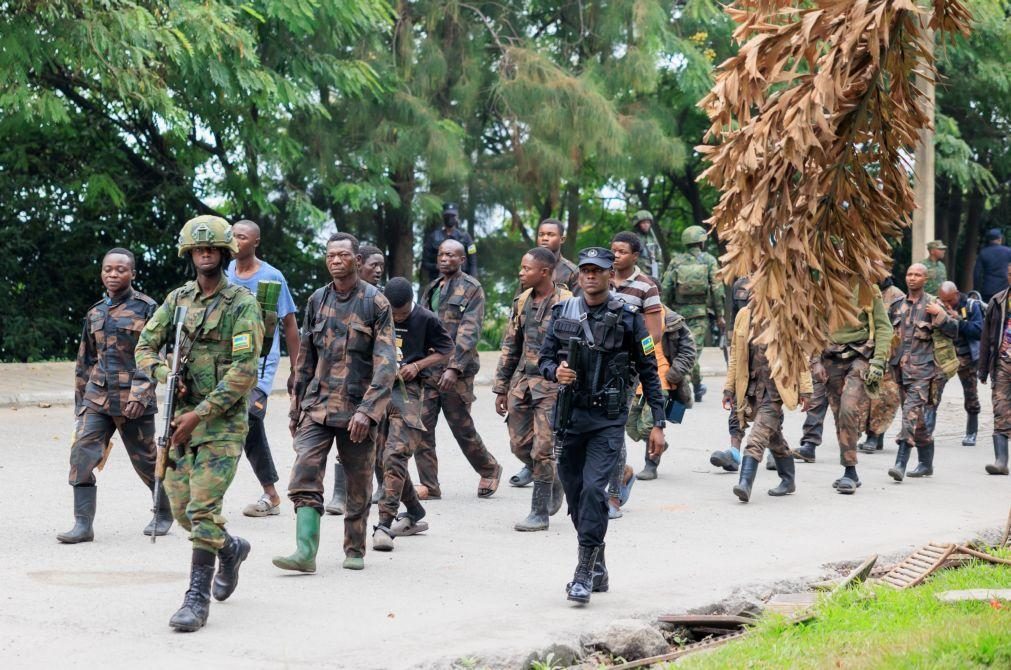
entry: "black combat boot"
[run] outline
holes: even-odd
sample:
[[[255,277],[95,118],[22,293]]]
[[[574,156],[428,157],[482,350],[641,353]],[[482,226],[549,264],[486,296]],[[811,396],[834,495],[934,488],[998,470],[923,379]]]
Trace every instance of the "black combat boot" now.
[[[241,537],[233,537],[226,534],[225,544],[218,554],[218,569],[213,581],[213,597],[219,601],[224,601],[232,594],[237,586],[239,578],[239,569],[242,562],[247,558],[250,551],[250,543]]]
[[[934,453],[934,446],[932,442],[929,446],[917,447],[918,461],[917,467],[907,473],[909,477],[916,478],[932,476],[933,472],[932,465]]]
[[[526,519],[513,525],[516,531],[535,531],[546,530],[549,525],[549,508],[552,497],[552,482],[534,481],[531,502],[531,510]]]
[[[995,432],[993,435],[993,440],[995,456],[995,464],[985,466],[986,472],[992,475],[1009,475],[1008,463],[1009,455],[1008,436]]]
[[[741,463],[739,483],[733,487],[733,493],[738,497],[741,502],[749,503],[752,487],[756,477],[759,465],[759,461],[749,455],[744,455]]]
[[[342,464],[336,463],[334,467],[334,486],[332,498],[324,507],[326,514],[340,515],[344,514],[346,506],[346,476]]]
[[[962,441],[963,446],[976,446],[978,427],[978,414],[969,414],[967,417],[966,433]]]
[[[793,493],[796,489],[795,482],[795,464],[792,455],[788,455],[784,457],[775,456],[774,460],[777,467],[777,471],[781,480],[778,486],[767,491],[770,496],[778,497]]]
[[[802,443],[799,449],[792,451],[793,457],[808,463],[812,463],[816,462],[816,452],[815,454],[816,446],[809,443]]]
[[[94,540],[93,523],[96,511],[97,486],[79,486],[73,487],[74,497],[75,526],[69,531],[58,534],[58,540],[62,543],[72,544]]]
[[[895,465],[887,472],[896,482],[902,482],[904,478],[909,456],[911,450],[907,442],[903,440],[899,440],[897,449]]]
[[[205,550],[194,550],[191,566],[190,584],[181,607],[170,619],[169,625],[173,628],[182,632],[193,632],[203,627],[206,623],[209,612],[210,594],[211,584],[214,574],[214,555]]]
[[[142,533],[147,536],[163,536],[167,534],[173,523],[173,518],[168,498],[166,493],[164,487],[159,487],[159,493],[158,500],[154,500],[153,518],[145,528]]]
[[[589,603],[592,591],[593,581],[593,569],[596,564],[600,547],[579,545],[577,567],[572,581],[568,583],[566,587],[568,600],[583,604]]]
[[[592,585],[592,592],[606,592],[609,588],[609,579],[605,561],[605,549],[606,545],[602,544],[599,548],[596,561],[593,568]]]
[[[875,433],[871,431],[867,431],[865,441],[858,444],[857,449],[863,453],[872,454],[879,450],[883,450],[883,436]]]
[[[565,497],[563,485],[557,473],[556,472],[552,483],[550,504],[549,509],[549,515],[554,516],[561,508],[564,502]]]

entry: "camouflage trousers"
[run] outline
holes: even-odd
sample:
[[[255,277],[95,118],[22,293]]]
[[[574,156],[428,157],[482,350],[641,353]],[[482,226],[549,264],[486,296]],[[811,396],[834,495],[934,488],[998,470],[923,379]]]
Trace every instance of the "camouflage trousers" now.
[[[784,414],[782,400],[777,393],[770,392],[766,386],[759,389],[755,396],[747,396],[746,401],[750,404],[753,417],[747,439],[746,454],[759,461],[763,459],[764,453],[767,448],[771,450],[774,456],[781,457],[788,457],[791,453],[783,434]]]
[[[691,332],[696,348],[694,365],[691,371],[691,379],[694,388],[698,388],[702,381],[700,370],[700,359],[706,343],[706,339],[709,331],[709,317],[704,315],[697,318],[686,318],[685,322]]]
[[[409,509],[418,507],[420,503],[409,473],[408,464],[423,436],[423,431],[408,426],[399,412],[391,408],[379,428],[376,441],[377,447],[377,463],[380,463],[383,494],[378,505],[379,517],[381,521],[390,522],[396,518],[401,502]]]
[[[84,407],[77,417],[70,455],[70,468],[68,481],[71,486],[93,486],[97,483],[93,472],[102,461],[114,433],[118,431],[135,472],[150,490],[153,486],[156,455],[155,444],[155,417],[150,415],[131,420],[121,416],[111,416]]]
[[[175,459],[174,466],[166,469],[164,487],[169,500],[173,516],[178,524],[189,532],[193,549],[201,549],[216,554],[224,545],[226,520],[222,514],[224,496],[234,477],[243,446],[242,442],[219,441],[186,448],[181,458],[172,447],[169,453]]]
[[[801,445],[808,444],[816,447],[822,444],[824,424],[830,404],[826,383],[812,371],[813,392],[810,406],[803,423]]]
[[[868,424],[867,428],[868,432],[883,436],[893,421],[897,410],[901,403],[900,389],[893,375],[886,373],[880,385],[878,397],[870,399]]]
[[[981,404],[979,399],[977,383],[977,362],[973,361],[970,355],[958,355],[959,365],[957,374],[962,386],[964,394],[964,408],[967,414],[979,414],[981,410]]]
[[[507,395],[507,423],[512,453],[531,470],[535,481],[549,483],[555,480],[555,465],[553,451],[553,443],[552,414],[557,396],[553,394],[536,399],[527,389],[520,398],[511,390]]]
[[[822,364],[827,374],[827,379],[824,386],[836,425],[837,439],[840,451],[840,463],[844,466],[855,466],[857,462],[856,446],[867,423],[869,412],[870,401],[865,388],[864,377],[869,367],[868,360],[860,356],[844,359],[837,356],[823,356]]]
[[[365,543],[369,511],[373,489],[373,473],[376,456],[375,430],[360,443],[353,443],[350,439],[348,429],[323,425],[303,416],[297,428],[294,440],[295,461],[292,468],[288,490],[288,496],[296,510],[303,507],[311,507],[323,514],[323,504],[324,476],[327,458],[331,446],[335,444],[346,478],[346,510],[344,516],[344,552],[347,557],[363,557],[365,553]]]
[[[938,378],[917,379],[904,376],[900,368],[895,366],[894,371],[900,391],[902,424],[898,439],[911,446],[922,447],[929,447],[933,445],[932,433],[936,419],[937,401],[940,389],[946,381],[942,375]]]
[[[422,396],[422,421],[426,430],[415,454],[420,483],[436,494],[442,494],[438,479],[438,458],[436,453],[435,432],[440,411],[444,414],[460,449],[474,470],[484,478],[492,478],[498,473],[498,462],[486,447],[476,429],[471,413],[471,407],[475,397],[473,392],[474,376],[459,378],[451,390],[442,393],[436,386],[437,380],[430,378],[425,380]]]
[[[1011,361],[1001,355],[998,361],[996,370],[992,380],[992,397],[994,417],[994,432],[1000,434],[1011,437]]]

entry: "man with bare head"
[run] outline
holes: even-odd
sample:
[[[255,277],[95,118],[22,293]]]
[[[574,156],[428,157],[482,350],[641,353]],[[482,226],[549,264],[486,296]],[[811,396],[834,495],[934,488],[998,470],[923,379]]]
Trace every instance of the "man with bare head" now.
[[[898,482],[903,481],[911,448],[915,443],[919,462],[916,468],[908,473],[910,477],[932,476],[934,447],[932,434],[936,420],[936,410],[945,381],[956,372],[958,362],[952,340],[958,333],[957,323],[949,317],[943,305],[923,290],[927,279],[927,268],[918,262],[908,268],[906,278],[908,293],[905,299],[893,303],[889,311],[890,319],[896,334],[889,363],[900,388],[902,425],[898,440],[898,449],[895,465],[888,474]]]
[[[978,427],[978,416],[981,410],[977,386],[977,365],[979,357],[979,343],[983,325],[983,315],[980,301],[968,297],[960,292],[955,282],[947,281],[941,284],[939,291],[939,297],[949,316],[958,323],[958,333],[954,340],[955,349],[959,361],[958,376],[964,392],[964,406],[967,416],[965,435],[962,442],[963,446],[975,446]]]

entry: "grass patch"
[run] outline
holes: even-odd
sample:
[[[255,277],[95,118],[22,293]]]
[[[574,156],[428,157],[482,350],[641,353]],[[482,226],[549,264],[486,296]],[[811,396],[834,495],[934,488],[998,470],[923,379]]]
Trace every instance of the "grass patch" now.
[[[675,667],[702,670],[732,668],[779,668],[802,669],[840,668],[855,670],[886,668],[902,670],[933,669],[1011,668],[1011,604],[970,603],[942,604],[934,596],[940,591],[964,589],[1011,589],[1011,567],[973,562],[961,568],[941,571],[920,586],[906,591],[897,591],[885,586],[865,586],[846,591],[818,604],[816,619],[804,624],[790,625],[780,616],[769,616],[763,619],[749,638],[710,653],[684,659]],[[1003,551],[995,554],[1007,558],[1011,552]]]

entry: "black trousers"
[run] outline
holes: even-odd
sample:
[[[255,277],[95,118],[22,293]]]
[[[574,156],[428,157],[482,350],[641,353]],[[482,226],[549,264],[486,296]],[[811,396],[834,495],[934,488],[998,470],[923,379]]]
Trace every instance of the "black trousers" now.
[[[263,486],[276,483],[279,479],[271,453],[264,426],[264,420],[266,408],[266,395],[258,389],[254,389],[248,417],[249,428],[244,446],[244,452],[254,471],[259,483]]]
[[[624,439],[624,424],[598,429],[591,433],[567,433],[563,445],[563,451],[558,463],[558,473],[564,489],[568,506],[568,511],[578,535],[578,544],[586,546],[603,545],[608,523],[607,494],[606,489],[610,475],[618,462]]]

